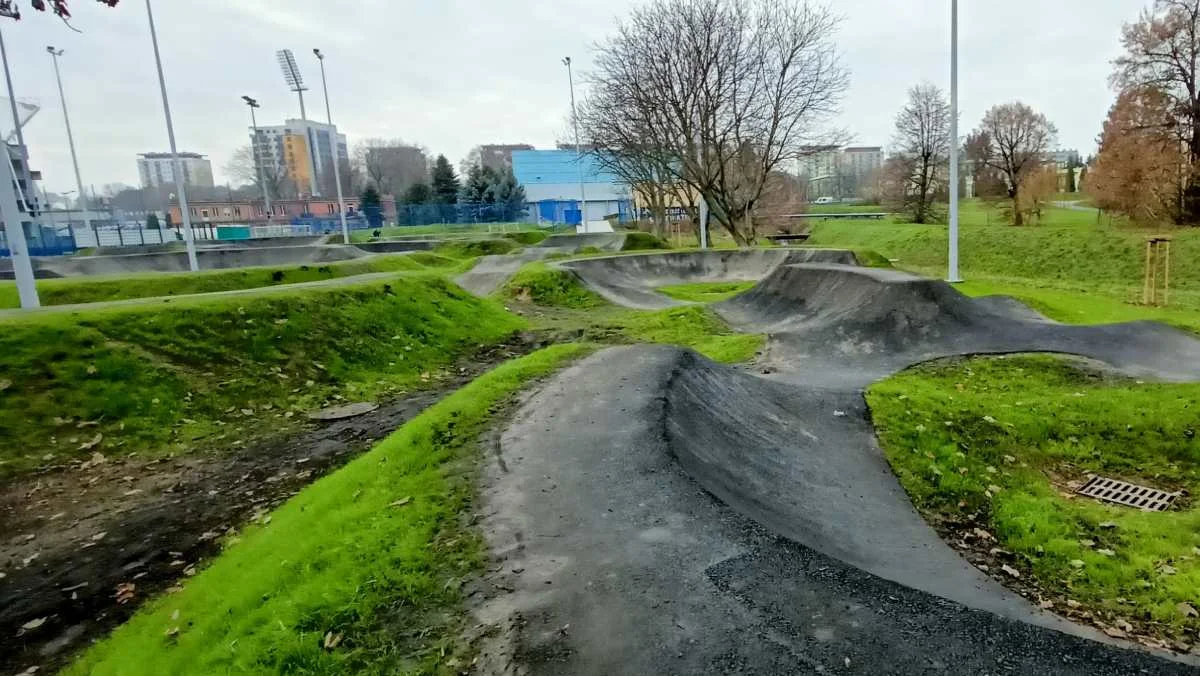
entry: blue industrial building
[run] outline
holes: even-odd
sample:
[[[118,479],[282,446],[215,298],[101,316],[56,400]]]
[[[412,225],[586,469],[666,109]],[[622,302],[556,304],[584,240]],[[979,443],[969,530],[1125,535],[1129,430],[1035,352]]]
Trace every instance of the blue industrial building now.
[[[512,152],[512,165],[516,180],[523,186],[530,211],[530,218],[539,223],[563,223],[577,225],[580,221],[580,168],[582,163],[584,187],[586,194],[585,218],[587,222],[600,221],[614,216],[622,223],[631,217],[633,206],[630,188],[614,174],[604,170],[594,156],[588,155],[578,158],[575,150],[521,150]]]

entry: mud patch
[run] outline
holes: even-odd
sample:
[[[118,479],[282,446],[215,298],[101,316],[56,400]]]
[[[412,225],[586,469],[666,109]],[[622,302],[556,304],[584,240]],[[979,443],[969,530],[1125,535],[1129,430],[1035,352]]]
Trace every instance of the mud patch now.
[[[130,617],[143,601],[172,588],[220,550],[220,540],[251,520],[265,519],[267,513],[316,479],[341,466],[454,390],[497,364],[533,350],[525,338],[504,345],[492,347],[453,367],[452,374],[429,389],[383,402],[377,410],[355,418],[329,423],[313,423],[290,437],[218,454],[157,459],[112,458],[20,477],[0,487],[0,651],[0,673],[15,673],[35,665],[46,671],[64,665],[74,652]]]

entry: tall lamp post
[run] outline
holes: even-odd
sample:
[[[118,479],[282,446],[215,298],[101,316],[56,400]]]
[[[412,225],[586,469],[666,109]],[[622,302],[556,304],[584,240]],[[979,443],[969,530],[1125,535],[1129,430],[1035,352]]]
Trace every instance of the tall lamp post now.
[[[184,231],[184,236],[190,271],[199,271],[199,267],[186,192],[186,182],[181,161],[178,154],[165,81],[151,5],[151,0],[146,0],[146,7],[161,93],[173,165],[174,179],[179,192],[180,205]]]
[[[272,208],[269,190],[264,181],[260,159],[260,155],[258,151],[259,133],[257,125],[255,109],[261,107],[255,98],[244,95],[241,98],[249,107],[252,120],[253,140],[251,147],[253,160],[264,201],[268,225],[272,218]]]
[[[64,54],[64,50],[56,49],[52,46],[47,46],[46,50],[52,56],[64,119],[69,146],[79,195],[84,197],[84,190],[71,126],[59,67],[58,58]],[[86,230],[90,231],[92,225],[87,203],[80,204],[83,211],[84,225]]]
[[[15,190],[19,189],[21,179],[16,176],[8,144],[5,139],[3,151],[7,171],[13,182],[6,187],[0,180],[0,210],[3,214],[14,275],[22,308],[37,308],[40,304],[37,292],[35,278],[24,228],[24,215],[17,201]],[[32,188],[32,182],[28,180],[28,157],[23,140],[23,136],[2,33],[0,33],[0,58],[3,64],[18,148],[25,174],[26,188]],[[32,218],[33,208],[27,197],[23,197],[27,212]]]
[[[580,139],[578,120],[576,109],[573,81],[572,62],[571,57],[563,57],[562,63],[567,66],[570,90],[571,113],[577,152],[577,160],[581,200],[580,213],[580,224],[584,233],[588,232],[588,225],[586,211],[586,192],[585,188],[582,146]]]
[[[959,271],[959,178],[958,101],[958,0],[951,0],[951,102],[950,125],[950,203],[949,226],[949,253],[947,281],[957,283],[962,281]]]
[[[340,158],[337,134],[333,127],[326,76],[323,53],[315,47],[312,52],[319,59],[320,64],[328,124],[331,128],[331,152],[333,160],[333,168],[344,244],[350,244],[350,239],[340,173]]]

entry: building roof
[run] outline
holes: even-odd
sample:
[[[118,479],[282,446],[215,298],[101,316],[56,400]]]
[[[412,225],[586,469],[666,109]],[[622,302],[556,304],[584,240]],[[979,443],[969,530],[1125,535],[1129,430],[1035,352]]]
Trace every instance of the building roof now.
[[[603,170],[594,155],[584,154],[580,160],[574,151],[556,150],[522,150],[513,152],[513,173],[518,182],[524,186],[578,184],[580,180],[580,162],[582,162],[584,182],[588,184],[622,184],[621,180],[613,173]]]
[[[848,147],[844,149],[844,152],[850,153],[863,152],[882,152],[882,147],[874,146],[864,146],[862,147]]]
[[[147,153],[139,153],[139,157],[146,159],[170,159],[173,157],[172,153],[166,152],[151,152]],[[177,152],[179,159],[206,159],[205,155],[199,153],[189,152]]]

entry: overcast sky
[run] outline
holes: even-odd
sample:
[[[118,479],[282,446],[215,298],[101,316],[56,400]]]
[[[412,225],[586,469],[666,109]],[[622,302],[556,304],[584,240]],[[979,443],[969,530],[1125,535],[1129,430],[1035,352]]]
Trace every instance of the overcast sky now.
[[[607,34],[635,0],[528,2],[498,0],[155,0],[156,20],[179,148],[209,155],[220,183],[229,179],[223,168],[234,148],[247,142],[248,113],[239,96],[246,93],[260,100],[259,124],[276,124],[299,113],[296,97],[286,89],[275,60],[276,49],[293,48],[310,89],[305,101],[311,118],[324,119],[319,70],[312,47],[326,52],[335,123],[354,141],[367,137],[399,137],[447,155],[456,165],[475,144],[508,142],[552,148],[568,114],[567,79],[560,58],[570,54],[581,71],[591,66],[591,45]],[[28,0],[18,0],[27,11],[22,22],[2,24],[18,100],[36,101],[43,109],[26,128],[34,168],[41,169],[49,191],[71,190],[74,184],[48,44],[67,50],[61,64],[85,184],[137,183],[136,153],[169,149],[143,0],[123,0],[112,10],[90,0],[71,0],[77,34],[52,16],[28,10]],[[1060,145],[1090,153],[1113,95],[1106,82],[1123,22],[1134,20],[1145,3],[1137,0],[1082,0],[1050,3],[1039,0],[1007,0],[1003,2],[963,2],[960,11],[960,98],[963,135],[995,103],[1020,99],[1045,113],[1060,129]],[[852,77],[839,125],[850,130],[861,145],[885,145],[908,87],[924,79],[948,88],[949,0],[839,0],[835,7],[844,17],[837,40]]]

